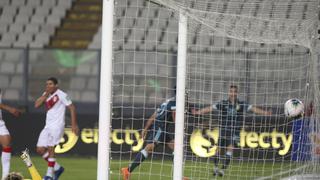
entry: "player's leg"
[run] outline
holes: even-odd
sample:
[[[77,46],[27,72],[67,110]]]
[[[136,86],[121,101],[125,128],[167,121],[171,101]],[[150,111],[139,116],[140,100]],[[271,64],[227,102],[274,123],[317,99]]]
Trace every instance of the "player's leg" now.
[[[231,161],[233,155],[233,151],[235,146],[239,140],[239,136],[236,132],[236,134],[232,134],[230,138],[229,136],[226,141],[227,147],[226,149],[224,162],[222,168],[222,169],[219,173],[220,176],[223,176],[224,175],[224,171],[228,168]]]
[[[50,135],[52,135],[52,141],[49,141],[49,146],[53,148],[49,151],[49,157],[51,157],[51,153],[53,154],[52,157],[53,157],[52,161],[54,161],[53,172],[54,170],[54,180],[58,180],[61,175],[64,171],[64,169],[57,161],[54,157],[55,157],[55,151],[54,153],[55,146],[59,144],[60,140],[62,137],[64,133],[64,127],[54,130],[52,130],[50,131]],[[48,158],[48,162],[49,164],[49,160]]]
[[[138,153],[136,155],[134,160],[130,163],[128,167],[120,169],[123,176],[123,179],[126,180],[128,179],[131,173],[137,167],[148,157],[150,153],[152,153],[154,149],[158,142],[162,140],[164,136],[163,135],[163,130],[159,127],[160,128],[156,128],[150,131],[149,132],[147,136],[146,141],[147,144],[144,149],[143,149]]]
[[[2,153],[1,157],[2,169],[2,179],[8,175],[10,171],[10,167],[11,153],[12,149],[10,144],[11,142],[11,137],[8,133],[7,135],[0,135],[0,142],[2,146]]]
[[[161,128],[157,128],[156,130],[153,130],[148,133],[146,140],[146,144],[145,148],[140,151],[136,156],[133,162],[129,165],[128,169],[130,173],[138,166],[153,152],[155,147],[157,143],[163,139],[163,132]]]
[[[64,167],[62,167],[56,160],[54,167],[54,171],[55,175],[54,179],[57,180],[61,175],[64,171]],[[46,148],[44,151],[44,153],[39,153],[42,157],[44,160],[48,162],[49,154],[49,153]]]
[[[28,150],[27,148],[26,150],[22,152],[21,156],[20,156],[21,158],[28,168],[28,170],[32,178],[32,180],[40,180],[42,179],[39,173],[36,168],[33,164],[30,157]]]
[[[52,177],[53,179],[54,175],[54,167],[55,163],[54,152],[54,147],[52,146],[48,146],[47,149],[48,154],[49,152],[48,162],[48,166],[47,170],[46,177]]]
[[[231,135],[232,136],[228,139],[227,143],[227,147],[225,155],[225,160],[223,166],[222,170],[223,169],[227,169],[231,161],[233,154],[234,148],[238,143],[240,140],[239,132],[236,131],[235,133]]]
[[[220,151],[219,147],[218,147],[215,154],[212,158],[214,163],[214,168],[213,172],[214,176],[218,175],[219,166],[220,156]]]
[[[51,169],[51,166],[49,169],[49,165],[53,165],[54,175],[54,180],[57,180],[62,173],[64,172],[64,168],[57,163],[54,157],[54,146],[59,143],[59,141],[64,131],[58,130],[55,132],[51,131],[53,130],[43,129],[40,134],[37,145],[37,153],[42,156],[42,158],[48,162],[48,174],[52,174],[50,173]],[[49,148],[50,146],[50,150]]]
[[[133,172],[135,168],[136,168],[147,158],[149,154],[153,152],[155,145],[155,143],[150,143],[146,145],[144,149],[137,153],[134,159],[129,165],[130,166],[121,169],[122,177],[123,175],[123,180],[128,180],[130,176],[131,172]]]
[[[227,150],[226,150],[224,163],[222,167],[222,169],[227,169],[231,161],[233,153],[234,146],[231,144],[228,146],[227,145]]]
[[[228,140],[227,134],[225,130],[224,129],[220,129],[219,133],[220,135],[217,145],[218,145],[218,147],[215,154],[212,158],[214,163],[213,174],[214,176],[218,176],[217,175],[223,176],[223,170],[219,169],[219,165],[221,158],[221,148],[225,149],[227,144],[229,143]]]
[[[128,169],[130,173],[144,161],[149,155],[150,154],[153,152],[155,145],[155,143],[149,143],[151,144],[147,144],[144,149],[143,149],[138,153],[137,154],[133,162],[129,165]]]

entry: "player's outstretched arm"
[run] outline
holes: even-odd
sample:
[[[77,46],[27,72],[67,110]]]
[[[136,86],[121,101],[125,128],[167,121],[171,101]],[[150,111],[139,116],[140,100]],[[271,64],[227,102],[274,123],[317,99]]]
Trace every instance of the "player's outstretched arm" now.
[[[32,178],[32,180],[40,180],[42,179],[38,171],[34,165],[33,164],[31,160],[31,158],[29,154],[29,150],[27,149],[23,151],[20,157],[21,157],[21,158],[27,167]]]
[[[18,117],[20,116],[21,112],[22,111],[15,108],[5,104],[1,103],[0,104],[0,109],[5,110],[12,114],[13,116]]]
[[[252,106],[254,107],[250,108],[252,109],[250,110],[256,114],[265,115],[272,115],[272,112],[270,111],[266,111],[260,108]]]
[[[202,109],[197,110],[193,109],[192,108],[191,112],[193,115],[197,115],[206,114],[212,112],[213,110],[212,106],[207,106],[209,107],[206,107]]]
[[[74,105],[72,104],[68,106],[69,112],[70,110],[71,118],[71,124],[72,132],[76,134],[77,136],[79,133],[79,129],[77,119],[76,113],[76,109]]]
[[[141,138],[144,139],[146,135],[147,131],[153,123],[156,117],[156,112],[154,112],[150,118],[148,120],[144,128],[141,133]]]
[[[41,105],[45,102],[49,95],[49,93],[47,92],[45,92],[41,95],[43,96],[41,96],[36,100],[34,105],[36,109],[37,108],[41,107]]]

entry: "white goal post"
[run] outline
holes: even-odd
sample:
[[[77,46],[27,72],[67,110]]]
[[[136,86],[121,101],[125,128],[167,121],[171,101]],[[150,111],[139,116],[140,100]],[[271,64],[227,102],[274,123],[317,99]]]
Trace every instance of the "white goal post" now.
[[[110,139],[111,129],[112,107],[112,63],[113,51],[112,47],[113,31],[113,20],[114,4],[114,0],[103,0],[102,34],[102,41],[100,68],[100,81],[99,116],[99,133],[98,150],[97,157],[98,161],[97,168],[97,179],[102,180],[109,179],[110,167]]]

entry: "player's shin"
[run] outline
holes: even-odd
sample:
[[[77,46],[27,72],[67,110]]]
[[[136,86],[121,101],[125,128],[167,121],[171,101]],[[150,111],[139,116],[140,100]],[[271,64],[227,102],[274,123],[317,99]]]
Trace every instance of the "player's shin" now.
[[[213,160],[215,168],[216,167],[218,167],[219,161],[220,157],[219,159],[219,154],[215,154],[217,155],[213,156]]]
[[[48,167],[46,175],[47,176],[53,177],[54,173],[55,158],[48,158]]]
[[[49,154],[49,152],[47,152],[43,154],[42,157],[44,160],[48,162]],[[61,165],[57,162],[55,162],[54,169],[54,171],[56,171],[60,169],[61,167]]]
[[[227,169],[231,161],[232,155],[233,153],[231,151],[227,151],[225,157],[225,159],[222,169]]]
[[[148,152],[144,149],[140,151],[136,156],[134,160],[129,166],[129,172],[131,172],[145,160],[148,156]]]
[[[2,163],[2,179],[8,175],[10,170],[10,166],[11,154],[12,148],[10,147],[4,147],[2,151],[1,161]]]

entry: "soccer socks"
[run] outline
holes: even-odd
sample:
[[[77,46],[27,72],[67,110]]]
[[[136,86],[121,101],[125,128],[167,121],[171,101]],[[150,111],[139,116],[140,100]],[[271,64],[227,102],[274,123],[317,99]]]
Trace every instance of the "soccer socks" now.
[[[47,151],[46,153],[42,155],[42,158],[48,162],[49,153]],[[54,169],[54,171],[56,171],[60,169],[61,165],[57,162],[55,162]]]
[[[48,167],[46,175],[47,176],[53,177],[54,173],[55,158],[48,158]]]
[[[225,159],[222,169],[227,169],[230,163],[232,156],[232,152],[228,151],[227,150],[225,157]]]
[[[6,147],[2,149],[2,154],[1,158],[2,166],[2,178],[3,180],[5,176],[6,177],[9,174],[10,168],[11,153],[12,149],[11,147]]]
[[[129,168],[129,172],[131,172],[145,160],[148,156],[148,152],[144,149],[140,151],[136,156],[133,162],[129,165],[128,170]]]

